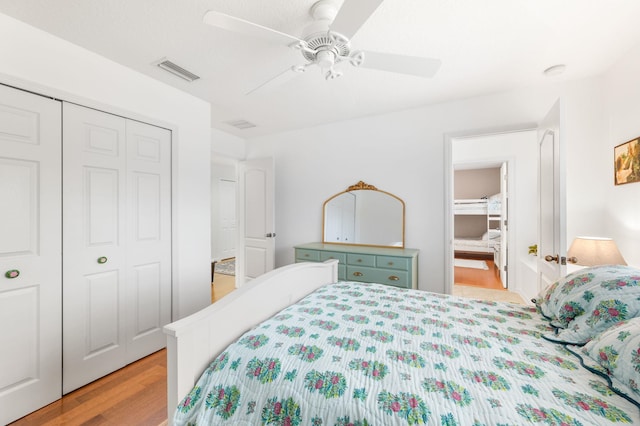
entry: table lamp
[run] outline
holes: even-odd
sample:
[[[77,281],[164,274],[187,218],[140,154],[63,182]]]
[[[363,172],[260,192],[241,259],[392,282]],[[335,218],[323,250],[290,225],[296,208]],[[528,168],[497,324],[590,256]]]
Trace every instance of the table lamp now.
[[[626,265],[626,263],[612,238],[590,237],[576,237],[572,243],[567,253],[567,261],[577,265],[587,266],[608,265]]]

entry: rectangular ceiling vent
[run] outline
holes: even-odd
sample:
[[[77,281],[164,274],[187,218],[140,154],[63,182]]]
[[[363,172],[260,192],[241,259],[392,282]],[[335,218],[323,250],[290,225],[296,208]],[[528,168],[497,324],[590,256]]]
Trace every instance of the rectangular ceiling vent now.
[[[257,127],[256,124],[250,122],[243,119],[239,119],[237,120],[233,120],[225,122],[230,125],[239,129],[246,129],[250,128]]]
[[[159,61],[155,64],[162,69],[171,73],[187,81],[192,82],[200,78],[200,77],[183,68],[180,66],[165,58],[164,58]]]

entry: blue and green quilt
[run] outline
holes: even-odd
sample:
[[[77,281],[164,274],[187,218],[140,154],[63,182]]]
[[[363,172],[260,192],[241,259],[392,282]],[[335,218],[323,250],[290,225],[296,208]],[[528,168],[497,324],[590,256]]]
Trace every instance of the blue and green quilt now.
[[[562,346],[543,339],[552,329],[534,307],[469,299],[368,283],[341,282],[323,287],[245,334],[213,360],[193,389],[177,408],[174,419],[177,425],[310,425],[314,426],[379,425],[589,425],[640,424],[640,412],[635,404],[611,391],[603,378],[583,368],[579,359]]]

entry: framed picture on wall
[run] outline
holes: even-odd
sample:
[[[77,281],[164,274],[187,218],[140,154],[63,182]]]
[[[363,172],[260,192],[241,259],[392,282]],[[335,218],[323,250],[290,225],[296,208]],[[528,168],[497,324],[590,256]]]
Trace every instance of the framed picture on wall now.
[[[640,182],[640,138],[636,138],[634,139],[619,145],[614,148],[614,179],[615,185],[628,184],[626,183]]]

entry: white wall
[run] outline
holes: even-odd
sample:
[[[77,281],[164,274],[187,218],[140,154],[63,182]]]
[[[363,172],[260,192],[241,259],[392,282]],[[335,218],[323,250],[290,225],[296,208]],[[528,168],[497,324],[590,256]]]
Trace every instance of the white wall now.
[[[528,246],[537,243],[537,189],[538,163],[537,156],[538,150],[537,131],[523,131],[523,132],[496,134],[453,140],[452,160],[454,164],[465,164],[502,161],[507,161],[510,186],[508,190],[509,204],[508,262],[509,268],[509,289],[520,293],[528,299],[535,296],[537,292],[537,284],[533,282],[526,282],[519,274],[518,264],[528,256]]]
[[[603,209],[603,235],[614,238],[628,264],[640,267],[640,183],[634,183],[617,186],[613,185],[613,147],[640,136],[640,46],[637,46],[606,73],[604,86],[605,94],[605,109],[606,113],[605,128],[606,134],[601,140],[599,152],[600,157],[595,171],[605,183],[604,195],[601,201]]]
[[[226,133],[212,127],[211,132],[211,145],[212,159],[215,160],[222,158],[223,159],[230,159],[241,160],[245,158],[246,153],[245,140],[234,135]]]
[[[580,157],[588,161],[599,154],[583,153],[585,147],[597,146],[601,141],[602,116],[598,115],[602,93],[602,81],[598,77],[567,83],[551,83],[545,87],[535,87],[331,124],[252,139],[247,142],[247,158],[274,156],[276,168],[276,262],[278,266],[294,262],[293,245],[321,240],[321,206],[325,199],[361,180],[397,195],[406,202],[406,247],[419,249],[419,289],[441,292],[445,291],[445,252],[444,217],[445,159],[444,142],[447,135],[462,133],[480,133],[484,130],[537,122],[546,114],[558,97],[562,98],[565,112],[565,127],[568,156]],[[599,200],[582,201],[581,193],[591,191],[590,185],[598,186],[596,181],[582,165],[570,162],[568,190],[573,191],[566,202],[586,205],[590,211],[598,211]],[[568,208],[570,223],[574,220],[586,226],[597,226],[603,215],[585,215],[573,208]]]
[[[209,212],[210,106],[205,102],[140,74],[97,55],[4,15],[0,14],[0,82],[44,94],[173,128],[173,228],[174,320],[210,304],[210,277]]]

